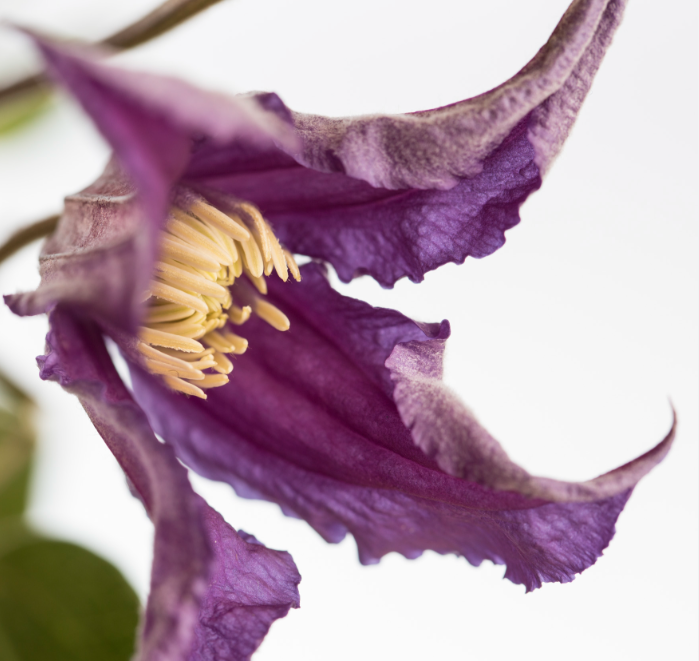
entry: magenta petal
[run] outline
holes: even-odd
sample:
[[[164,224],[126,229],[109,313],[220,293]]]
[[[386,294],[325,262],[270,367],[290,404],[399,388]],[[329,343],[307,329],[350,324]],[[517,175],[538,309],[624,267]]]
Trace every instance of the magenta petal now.
[[[505,474],[526,475],[521,468],[504,462],[500,446],[474,443],[468,433],[459,437],[464,475],[451,475],[441,468],[439,453],[428,456],[419,446],[423,438],[410,431],[401,419],[408,407],[414,416],[459,433],[463,406],[444,397],[440,387],[442,346],[449,333],[448,324],[417,324],[395,311],[376,309],[331,290],[321,267],[313,264],[304,267],[300,285],[270,282],[269,298],[289,316],[292,328],[283,334],[252,318],[240,331],[250,338],[250,349],[237,360],[231,383],[210,392],[207,402],[183,399],[137,368],[132,368],[135,393],[156,431],[174,447],[179,457],[200,474],[230,483],[240,495],[274,501],[288,514],[306,519],[327,541],[338,542],[349,531],[356,538],[361,562],[372,563],[393,550],[414,558],[426,549],[462,555],[476,566],[485,559],[507,565],[506,577],[531,589],[546,581],[568,581],[595,562],[614,534],[614,524],[638,478],[663,456],[670,444],[670,437],[648,456],[602,479],[599,493],[584,491],[582,500],[575,486],[556,481],[558,503],[532,494],[526,481],[497,482]],[[418,348],[431,354],[423,363],[413,357]],[[407,380],[395,390],[391,376]]]
[[[97,325],[58,307],[51,313],[47,355],[39,359],[42,378],[56,380],[68,391],[78,396],[90,418],[125,472],[135,494],[141,499],[155,527],[155,542],[150,593],[144,617],[136,659],[140,661],[197,661],[205,659],[247,660],[260,643],[272,622],[299,604],[296,586],[301,578],[288,554],[269,550],[251,541],[249,536],[239,535],[191,489],[185,470],[179,463],[170,447],[157,441],[144,415],[124,387],[112,364]],[[247,632],[235,638],[228,638],[230,631]]]

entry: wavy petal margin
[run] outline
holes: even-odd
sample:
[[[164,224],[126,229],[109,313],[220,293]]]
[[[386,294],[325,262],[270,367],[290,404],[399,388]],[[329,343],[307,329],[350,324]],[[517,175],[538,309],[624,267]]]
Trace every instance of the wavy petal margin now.
[[[53,75],[75,95],[114,149],[117,157],[144,195],[144,209],[157,230],[173,187],[179,180],[191,187],[244,199],[256,204],[275,227],[277,234],[290,250],[332,263],[343,282],[367,273],[387,288],[404,276],[419,283],[427,272],[449,262],[462,263],[468,256],[483,258],[503,246],[506,231],[520,222],[519,207],[539,185],[567,136],[624,12],[625,0],[574,0],[546,44],[517,75],[488,93],[438,109],[400,115],[332,118],[290,112],[274,93],[228,98],[198,89],[174,79],[118,69],[98,61],[102,53],[85,47],[68,46],[35,37]]]
[[[393,550],[413,559],[426,550],[460,555],[476,566],[486,559],[507,566],[505,577],[532,590],[547,581],[567,582],[594,563],[614,535],[614,525],[637,481],[668,452],[673,432],[649,454],[584,487],[530,476],[508,459],[497,442],[474,435],[472,418],[463,418],[464,404],[446,396],[441,382],[442,348],[449,334],[449,324],[418,324],[392,310],[378,309],[333,291],[320,264],[304,265],[302,287],[271,281],[268,298],[288,315],[292,329],[282,334],[253,318],[240,330],[251,340],[247,353],[237,358],[232,382],[211,392],[206,402],[182,399],[137,367],[132,367],[134,391],[155,430],[175,447],[178,457],[200,474],[230,483],[239,495],[278,502],[285,513],[304,519],[329,542],[339,542],[348,531],[355,537],[361,562],[371,564]],[[442,433],[429,440],[443,443],[448,451],[434,452],[426,445],[424,433],[433,426]],[[455,455],[461,474],[449,469],[443,457]]]
[[[150,594],[143,619],[136,661],[206,661],[215,659],[238,661],[250,658],[274,620],[285,615],[291,607],[299,607],[297,586],[301,578],[290,556],[284,552],[269,550],[244,533],[238,534],[191,489],[185,470],[177,460],[172,448],[157,440],[140,408],[136,405],[114,369],[99,328],[90,320],[78,317],[59,306],[50,315],[51,328],[47,337],[48,353],[39,358],[42,378],[57,381],[69,392],[77,396],[100,434],[126,474],[133,491],[143,503],[155,527],[155,541]]]

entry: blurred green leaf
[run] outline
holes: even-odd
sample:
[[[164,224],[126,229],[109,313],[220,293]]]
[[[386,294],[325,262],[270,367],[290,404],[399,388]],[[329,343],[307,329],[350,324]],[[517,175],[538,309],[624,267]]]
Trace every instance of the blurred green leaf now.
[[[52,96],[51,90],[44,85],[25,92],[0,104],[0,137],[8,134],[23,127],[39,117],[49,107]]]
[[[35,410],[32,400],[5,376],[0,372],[0,519],[21,514],[26,506],[31,460],[35,445],[35,435],[33,421]]]
[[[127,661],[133,653],[139,606],[135,593],[117,569],[91,552],[69,543],[29,537],[0,553],[0,659],[12,661]]]

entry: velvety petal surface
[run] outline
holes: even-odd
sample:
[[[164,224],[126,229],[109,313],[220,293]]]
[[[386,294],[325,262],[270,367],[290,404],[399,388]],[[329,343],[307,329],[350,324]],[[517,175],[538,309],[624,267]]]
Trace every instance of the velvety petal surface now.
[[[21,315],[33,315],[46,312],[60,302],[114,327],[134,330],[141,315],[142,294],[152,276],[152,262],[147,228],[150,221],[138,199],[133,186],[116,162],[112,160],[104,173],[97,181],[82,192],[66,197],[63,213],[56,230],[45,242],[40,257],[41,284],[36,291],[7,296],[5,300],[15,313]]]
[[[585,482],[566,482],[533,476],[509,459],[502,447],[478,422],[473,414],[442,382],[442,363],[444,343],[435,341],[413,342],[396,345],[386,363],[395,386],[393,396],[404,423],[411,431],[414,442],[429,456],[435,458],[441,469],[450,474],[497,489],[518,492],[528,497],[560,502],[597,501],[617,494],[631,488],[667,455],[674,439],[675,423],[665,438],[649,452],[615,470]]]
[[[262,147],[277,143],[291,149],[298,147],[298,140],[292,128],[289,112],[274,94],[230,97],[198,89],[180,80],[168,77],[135,72],[103,64],[99,60],[105,53],[92,47],[58,44],[39,38],[35,38],[51,74],[77,98],[111,146],[122,165],[149,200],[162,196],[168,197],[170,188],[179,177],[188,161],[193,139],[208,137],[219,143],[238,141],[244,144]]]
[[[65,211],[54,236],[43,246],[41,261],[42,283],[37,293],[10,300],[11,307],[19,314],[34,314],[45,311],[58,299],[80,306],[91,305],[91,313],[116,327],[134,329],[140,313],[141,296],[151,278],[158,247],[157,238],[178,181],[190,158],[194,141],[208,139],[216,143],[231,142],[255,151],[282,144],[288,151],[298,147],[299,140],[293,129],[290,113],[274,93],[231,98],[197,89],[179,80],[120,69],[101,63],[104,52],[83,46],[60,44],[30,34],[44,56],[49,72],[76,97],[114,151],[113,159],[100,179],[81,193],[67,198]]]
[[[467,256],[486,257],[504,244],[504,233],[519,222],[519,207],[531,192],[539,188],[542,175],[554,159],[567,136],[624,12],[624,0],[575,0],[548,41],[532,61],[510,80],[486,94],[438,109],[403,115],[332,118],[294,113],[294,121],[303,141],[303,153],[295,159],[310,169],[299,169],[293,159],[270,153],[253,157],[232,146],[226,150],[203,148],[194,155],[185,176],[255,202],[274,223],[278,234],[291,250],[331,262],[343,281],[368,273],[386,287],[405,276],[418,283],[426,272],[448,262],[461,263]]]
[[[464,465],[480,452],[480,466],[459,476],[443,471],[440,453],[431,458],[418,446],[425,443],[407,428],[400,415],[442,415],[449,418],[447,426],[460,432],[462,404],[425,397],[418,388],[420,369],[428,382],[441,376],[441,348],[449,333],[448,324],[417,324],[397,312],[379,309],[340,295],[328,286],[322,267],[312,263],[304,267],[301,285],[270,282],[269,299],[289,316],[292,328],[283,334],[253,319],[239,331],[250,339],[249,351],[237,359],[230,384],[211,391],[207,402],[186,398],[164,389],[157,380],[133,366],[134,389],[155,430],[174,446],[180,459],[205,476],[229,482],[240,495],[278,502],[286,513],[306,519],[327,541],[339,542],[348,531],[354,535],[362,562],[371,563],[392,550],[414,558],[426,549],[463,555],[475,566],[485,559],[507,565],[506,577],[531,589],[546,581],[566,581],[595,562],[613,535],[615,522],[640,474],[639,463],[657,463],[668,447],[668,438],[650,456],[617,470],[615,479],[604,478],[598,494],[594,486],[555,493],[557,502],[534,495],[514,479],[502,490],[501,474],[514,469],[499,446],[492,440],[490,455],[471,443],[469,434],[457,453]],[[430,355],[422,362],[398,352],[421,349]],[[399,393],[395,400],[392,376],[408,383],[394,388]]]
[[[334,266],[340,278],[346,282],[361,274],[369,274],[384,287],[390,287],[402,276],[419,283],[427,272],[449,262],[462,263],[467,256],[486,257],[505,243],[504,232],[519,223],[519,208],[531,192],[539,188],[541,180],[534,158],[534,149],[526,137],[526,128],[523,123],[507,137],[486,162],[482,171],[474,177],[462,180],[454,187],[447,190],[404,189],[394,190],[373,187],[364,181],[341,174],[324,173],[301,167],[291,159],[276,154],[258,155],[256,160],[239,156],[235,148],[230,148],[226,175],[213,176],[203,154],[195,154],[185,178],[193,187],[199,187],[206,196],[215,199],[217,191],[254,202],[272,223],[279,238],[292,251],[328,261]],[[227,152],[217,149],[212,157],[220,167]],[[255,169],[256,163],[264,164],[264,169]]]
[[[333,119],[314,115],[295,114],[295,123],[304,139],[304,151],[300,161],[309,167],[330,172],[341,172],[364,180],[379,188],[451,188],[462,179],[476,176],[483,170],[485,162],[519,123],[525,120],[528,140],[534,145],[534,162],[543,172],[557,154],[572,125],[623,14],[626,0],[574,0],[547,42],[527,65],[511,79],[485,94],[441,108],[404,115]]]
[[[519,206],[541,183],[541,176],[562,146],[624,11],[624,0],[574,0],[551,37],[535,58],[508,82],[483,95],[434,110],[402,115],[332,118],[290,112],[275,94],[228,98],[205,92],[171,79],[125,71],[96,62],[94,50],[38,42],[54,75],[80,100],[145,196],[144,208],[157,227],[164,212],[168,191],[180,176],[188,185],[239,197],[256,204],[273,223],[281,240],[293,251],[331,262],[343,281],[368,273],[387,288],[403,276],[419,282],[426,272],[446,263],[489,255],[504,244],[506,231],[519,222]]]
[[[191,489],[185,470],[177,460],[171,448],[156,439],[145,417],[124,386],[114,368],[97,325],[59,306],[50,315],[51,329],[47,338],[48,353],[39,358],[42,378],[58,381],[66,390],[78,396],[90,418],[123,469],[134,492],[143,503],[155,527],[155,542],[150,593],[141,630],[136,659],[145,661],[247,660],[259,644],[273,621],[298,605],[297,584],[301,578],[288,554],[266,549],[244,533],[238,534]]]

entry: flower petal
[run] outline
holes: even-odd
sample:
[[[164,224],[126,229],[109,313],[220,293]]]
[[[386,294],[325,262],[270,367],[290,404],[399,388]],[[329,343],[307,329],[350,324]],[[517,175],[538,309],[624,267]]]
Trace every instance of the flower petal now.
[[[228,97],[198,89],[182,81],[168,77],[135,72],[103,64],[98,60],[106,53],[93,47],[60,44],[30,34],[42,52],[50,73],[75,96],[111,145],[120,161],[142,190],[167,195],[171,186],[179,177],[188,161],[193,139],[207,136],[218,142],[238,140],[248,144],[262,146],[278,143],[291,150],[297,147],[299,141],[292,128],[289,113],[276,96],[270,95]]]
[[[56,380],[67,390],[76,395],[126,474],[133,492],[143,503],[155,526],[155,542],[151,589],[142,627],[137,657],[139,661],[222,659],[248,659],[261,641],[273,620],[286,614],[289,608],[298,606],[297,584],[301,578],[288,554],[269,550],[251,541],[249,536],[239,535],[191,489],[185,470],[178,462],[171,448],[157,441],[144,415],[126,390],[112,364],[97,325],[59,306],[51,313],[47,355],[39,358],[42,378]]]
[[[520,122],[525,121],[529,138],[535,147],[535,164],[544,171],[559,150],[576,116],[623,13],[625,0],[574,0],[545,45],[521,71],[508,81],[485,94],[438,109],[404,115],[333,119],[312,115],[294,114],[295,123],[304,139],[304,151],[300,161],[308,167],[329,172],[340,172],[367,181],[374,186],[389,189],[412,188],[435,189],[451,188],[464,177],[472,178],[482,171],[486,161]]]
[[[548,41],[533,60],[509,81],[485,94],[438,109],[410,114],[336,119],[294,113],[295,124],[303,140],[303,153],[295,159],[310,169],[301,169],[291,160],[274,153],[256,154],[247,166],[248,152],[205,149],[195,154],[185,176],[207,186],[254,201],[274,224],[280,239],[293,251],[331,262],[344,282],[366,273],[388,288],[404,275],[418,283],[426,272],[448,262],[462,263],[467,256],[485,257],[505,244],[504,232],[519,223],[519,207],[541,184],[541,176],[553,161],[569,132],[622,15],[624,0],[575,0]]]
[[[405,425],[410,429],[415,443],[429,456],[435,458],[441,469],[452,475],[496,489],[519,492],[527,497],[557,502],[597,501],[614,496],[631,488],[667,455],[674,439],[675,421],[665,438],[649,452],[615,470],[585,482],[566,482],[533,476],[509,459],[502,447],[477,421],[474,415],[442,382],[442,360],[445,341],[397,343],[386,363],[395,386],[393,397]]]
[[[526,137],[526,128],[522,123],[486,161],[480,173],[447,190],[391,190],[374,188],[366,182],[339,174],[327,174],[303,168],[277,155],[257,156],[247,170],[237,171],[238,162],[224,159],[225,150],[217,150],[208,157],[196,152],[185,176],[192,185],[201,187],[209,199],[216,200],[216,191],[253,201],[271,222],[279,238],[291,251],[329,261],[345,283],[358,275],[369,274],[385,287],[390,287],[404,275],[414,282],[422,281],[425,273],[449,262],[461,263],[468,255],[479,258],[489,255],[505,243],[504,232],[519,223],[519,208],[531,192],[539,188],[541,179],[534,161],[535,151]],[[212,174],[224,167],[230,170],[224,175]]]
[[[55,76],[75,94],[114,148],[119,159],[147,196],[144,203],[148,217],[160,222],[168,190],[181,174],[189,185],[209,187],[255,203],[273,223],[280,238],[290,250],[331,262],[344,282],[367,273],[388,288],[403,276],[419,283],[426,272],[446,263],[489,255],[504,244],[506,231],[519,222],[519,206],[541,183],[541,177],[562,146],[624,11],[624,0],[575,0],[538,56],[509,81],[485,94],[441,108],[412,114],[335,119],[289,112],[276,95],[266,94],[231,99],[198,90],[176,80],[121,70],[95,62],[95,50],[38,42]],[[197,146],[190,162],[188,152],[194,138]]]
[[[143,231],[152,220],[139,203],[133,186],[115,161],[111,161],[102,176],[85,190],[66,198],[64,211],[56,230],[45,242],[40,257],[41,284],[36,291],[8,296],[4,299],[15,313],[24,316],[46,312],[59,302],[89,314],[94,318],[117,328],[134,329],[141,315],[142,293],[151,279],[153,270],[147,231]]]
[[[287,615],[290,608],[298,608],[300,604],[297,586],[301,578],[289,553],[268,549],[246,532],[233,530],[216,511],[206,505],[202,518],[208,531],[210,547],[217,551],[206,594],[201,604],[193,649],[188,661],[247,661],[259,646],[274,621]]]
[[[414,558],[426,549],[463,555],[475,566],[485,559],[507,564],[507,577],[532,589],[547,581],[567,581],[594,562],[614,534],[614,524],[640,474],[636,463],[625,478],[605,485],[600,497],[590,502],[568,502],[562,490],[556,503],[517,489],[521,483],[507,483],[507,492],[488,480],[503,473],[501,457],[482,454],[481,484],[443,471],[436,459],[424,453],[399,416],[405,411],[405,393],[394,402],[392,374],[384,365],[390,355],[394,372],[410,382],[401,388],[418,388],[420,370],[409,371],[410,357],[392,355],[397,347],[440,347],[449,334],[448,324],[416,324],[395,311],[376,309],[332,291],[320,265],[305,265],[300,286],[270,282],[269,299],[289,317],[292,329],[282,334],[251,318],[243,328],[252,341],[246,354],[238,358],[231,383],[211,392],[206,403],[173,394],[137,367],[132,368],[135,393],[154,427],[190,467],[209,478],[228,481],[240,495],[275,501],[286,513],[306,519],[327,541],[338,542],[349,530],[357,541],[361,562],[371,563],[392,550]],[[459,420],[460,409],[439,409],[439,398],[424,397],[416,404],[435,408]],[[421,364],[425,378],[438,379],[441,368],[435,359]],[[670,443],[667,439],[652,456],[656,463]]]

